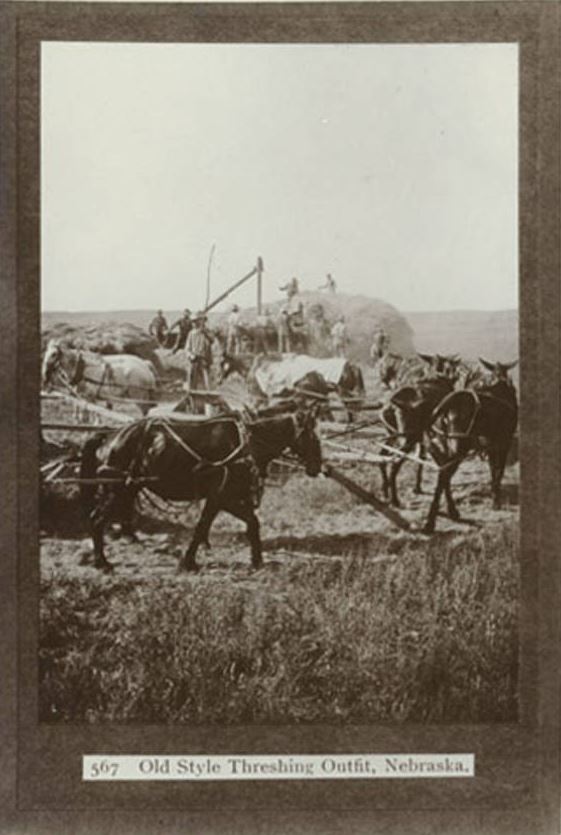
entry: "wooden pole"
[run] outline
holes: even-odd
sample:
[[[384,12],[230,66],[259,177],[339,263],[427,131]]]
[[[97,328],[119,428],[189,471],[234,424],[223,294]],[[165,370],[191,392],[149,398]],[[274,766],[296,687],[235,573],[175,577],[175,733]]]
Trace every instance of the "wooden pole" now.
[[[204,312],[206,313],[217,305],[231,294],[235,290],[251,278],[257,274],[257,267],[254,267],[250,272],[232,285],[224,292],[205,307]]]
[[[262,280],[264,267],[262,258],[259,255],[257,262],[257,314],[261,316],[262,310]]]
[[[407,520],[403,517],[395,510],[385,503],[376,498],[373,494],[345,476],[333,467],[328,464],[324,464],[323,470],[325,474],[339,483],[359,498],[364,502],[369,504],[382,514],[398,527],[403,530],[409,530],[410,526]]]
[[[214,242],[210,251],[209,259],[207,269],[207,278],[206,295],[205,308],[208,308],[210,297],[210,293],[211,271],[212,261],[216,246]]]

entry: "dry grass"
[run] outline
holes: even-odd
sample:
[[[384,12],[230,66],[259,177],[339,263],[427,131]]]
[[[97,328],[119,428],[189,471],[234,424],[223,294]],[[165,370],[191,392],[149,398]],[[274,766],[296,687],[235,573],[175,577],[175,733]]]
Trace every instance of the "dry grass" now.
[[[233,564],[226,572],[206,572],[196,577],[163,576],[106,578],[90,571],[83,579],[58,570],[44,578],[41,599],[41,716],[43,720],[168,722],[173,723],[251,723],[415,721],[450,722],[510,721],[516,719],[517,661],[518,540],[516,524],[505,524],[462,537],[444,535],[433,540],[403,539],[397,548],[390,538],[355,543],[336,557],[302,559],[288,553],[283,560],[269,560],[266,569],[256,574]]]

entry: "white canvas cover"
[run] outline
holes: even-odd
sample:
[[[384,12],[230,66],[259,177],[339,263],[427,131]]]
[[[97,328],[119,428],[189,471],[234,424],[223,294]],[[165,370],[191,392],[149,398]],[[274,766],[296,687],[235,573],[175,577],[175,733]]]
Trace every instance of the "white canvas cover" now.
[[[253,373],[258,384],[264,393],[269,397],[276,395],[284,389],[291,388],[308,373],[314,371],[320,373],[328,384],[338,385],[347,361],[343,358],[317,358],[306,355],[288,354],[278,358],[261,358]]]

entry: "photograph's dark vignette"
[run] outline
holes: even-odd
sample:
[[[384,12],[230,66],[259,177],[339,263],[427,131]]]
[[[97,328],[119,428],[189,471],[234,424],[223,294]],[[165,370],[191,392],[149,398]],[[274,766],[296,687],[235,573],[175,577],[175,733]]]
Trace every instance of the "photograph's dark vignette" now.
[[[557,238],[558,232],[556,224],[558,215],[554,189],[558,176],[557,163],[553,161],[552,148],[558,140],[556,116],[552,118],[551,99],[545,99],[545,111],[538,111],[536,99],[531,98],[536,110],[522,109],[522,132],[523,138],[525,125],[527,142],[522,144],[523,162],[523,177],[522,214],[535,207],[532,202],[532,189],[528,190],[528,183],[536,184],[532,177],[534,170],[532,154],[528,160],[527,147],[532,147],[530,137],[533,127],[537,122],[540,131],[538,137],[540,160],[549,160],[548,168],[540,168],[541,179],[537,185],[539,189],[541,213],[534,220],[535,225],[530,228],[523,222],[523,233],[521,237],[522,253],[522,319],[521,323],[522,339],[522,380],[526,381],[528,393],[532,395],[532,403],[525,407],[523,399],[522,423],[524,428],[523,439],[523,466],[525,474],[534,472],[535,476],[531,483],[524,479],[522,503],[526,500],[528,508],[532,506],[528,501],[536,490],[541,500],[536,504],[540,510],[540,520],[535,513],[534,518],[539,525],[539,529],[534,528],[533,533],[523,526],[525,569],[523,580],[527,582],[527,588],[535,588],[538,582],[537,573],[530,568],[529,559],[536,560],[539,552],[541,560],[544,552],[551,556],[555,554],[557,517],[556,519],[557,497],[553,487],[557,470],[557,458],[551,453],[558,450],[558,416],[551,404],[558,404],[558,352],[553,349],[558,347],[558,288],[556,283],[558,261]],[[92,792],[86,801],[81,787],[66,795],[66,801],[52,799],[59,809],[66,805],[76,808],[97,805],[98,799],[106,809],[114,803],[120,807],[126,806],[132,808],[138,804],[145,808],[170,807],[205,808],[214,795],[213,808],[232,808],[236,806],[265,808],[273,806],[277,808],[298,807],[310,809],[321,807],[345,808],[350,809],[368,808],[372,809],[377,806],[373,791],[368,799],[357,797],[358,789],[352,792],[348,791],[346,797],[342,791],[342,800],[335,800],[336,793],[331,786],[328,793],[320,797],[307,787],[303,787],[292,794],[278,786],[273,794],[254,786],[248,794],[237,791],[237,799],[226,798],[226,793],[221,789],[219,793],[207,792],[207,787],[196,787],[196,794],[191,794],[182,785],[180,796],[176,789],[158,790],[139,790],[135,787],[125,793],[120,791]],[[438,728],[438,735],[427,729],[418,732],[401,729],[397,735],[378,727],[372,737],[368,738],[369,729],[353,729],[348,733],[344,732],[333,734],[333,729],[298,729],[296,750],[311,752],[315,750],[333,750],[337,744],[337,750],[367,750],[372,747],[372,738],[377,750],[388,749],[391,740],[399,739],[399,750],[423,750],[418,747],[422,743],[431,750],[446,750],[445,742],[449,744],[453,740],[453,750],[458,750],[458,739],[462,740],[461,750],[476,750],[481,739],[487,737],[497,743],[501,740],[507,749],[507,758],[513,759],[515,749],[513,741],[522,730],[515,731],[512,738],[505,729],[505,737],[495,729],[467,729],[462,739],[462,731],[457,729],[450,735],[442,728]],[[19,356],[20,377],[23,398],[20,402],[20,427],[21,435],[27,449],[36,442],[29,428],[37,425],[36,387],[32,393],[24,391],[26,381],[36,379],[37,371],[35,357],[37,353],[37,319],[36,290],[31,296],[28,292],[29,285],[25,285],[25,289],[20,285],[22,294],[31,305],[28,309],[32,314],[18,323],[22,340],[19,344],[28,348],[24,356]],[[540,15],[536,9],[541,12],[542,39],[555,33],[556,12],[541,6],[521,6],[517,4],[516,14],[522,14],[521,26],[525,36],[525,42],[521,54],[523,78],[526,58],[531,58],[530,64],[535,66],[533,62],[538,60],[542,52],[533,50],[545,41],[535,41],[527,33],[538,32],[532,28],[538,25]],[[525,674],[532,673],[525,691],[525,720],[530,725],[539,707],[541,712],[542,723],[549,710],[549,728],[555,728],[554,691],[550,691],[550,700],[544,702],[543,695],[547,678],[540,678],[540,690],[535,690],[537,657],[531,653],[525,657]],[[36,708],[34,700],[35,673],[29,678],[30,665],[34,664],[36,635],[27,635],[22,631],[22,646],[27,673],[24,688],[21,693],[21,715],[24,719],[27,730],[33,732],[35,724]],[[179,750],[186,753],[186,744],[170,745],[165,743],[165,735],[161,729],[152,729],[145,728],[140,739],[138,730],[120,729],[123,733],[119,749],[127,753],[133,750],[145,752],[147,748],[170,751]],[[25,761],[25,745],[22,745],[22,761],[24,778],[20,782],[20,795],[22,807],[47,808],[49,799],[53,796],[53,785],[47,786],[44,780],[42,797],[34,796],[34,789],[40,789],[35,781],[40,777],[33,775],[29,760]],[[250,750],[254,747],[251,741],[252,731],[246,730],[242,738],[231,731],[220,733],[219,737],[222,747],[218,748],[211,731],[207,731],[203,736],[199,734],[194,747],[188,749],[193,751],[208,750]],[[32,549],[28,548],[32,539],[32,535],[24,543],[20,537],[21,544],[20,560],[25,560],[21,565],[21,578],[32,593],[24,610],[24,623],[33,623],[33,608],[36,604],[35,590],[36,574],[33,562],[29,559]],[[23,226],[18,248],[26,277],[37,271],[38,263],[36,246],[37,242],[36,230]],[[75,742],[74,751],[76,755],[108,746],[115,750],[116,728],[102,732],[96,727],[93,731]],[[399,787],[388,808],[415,808],[419,810],[426,806],[427,796],[420,795],[417,787]],[[35,513],[31,499],[36,500],[33,470],[25,468],[23,472],[28,474],[24,487],[29,493],[20,497],[21,518],[27,520],[33,518]],[[19,128],[23,137],[31,135],[30,126],[36,123],[36,109],[32,106],[28,109],[30,100],[26,95],[20,114]],[[557,566],[552,562],[548,579],[539,590],[541,603],[540,614],[545,617],[547,606],[544,594],[555,593],[557,580]],[[60,760],[60,751],[64,749],[64,740],[70,741],[75,729],[64,735],[58,727],[52,732],[44,735],[45,742],[50,736],[57,750],[54,758]],[[22,176],[20,187],[25,184],[29,187],[28,175],[36,170],[37,159],[31,148],[31,156],[23,157],[24,163],[19,169]],[[555,79],[556,53],[546,51],[552,64],[539,65],[544,75],[540,79],[543,85],[547,79]],[[19,190],[26,218],[36,218],[37,212],[29,210],[33,204],[34,195]],[[290,750],[290,734],[281,728],[276,736],[277,742],[274,749],[286,751]],[[549,749],[549,761],[542,760],[543,766],[550,778],[555,779],[555,746]],[[535,637],[542,638],[554,635],[556,622],[540,620],[540,633]],[[523,624],[526,629],[526,640],[532,633],[529,627],[533,623],[539,623],[533,618],[538,612],[526,609]],[[496,790],[491,801],[488,796],[480,805],[480,809],[498,808],[502,806]],[[70,784],[76,781],[76,771],[70,760],[78,758],[67,753],[66,767]],[[539,288],[528,286],[528,276],[549,276],[550,284],[541,279]],[[344,26],[345,15],[351,15],[351,19],[356,22],[357,18],[352,16],[350,11],[341,10],[336,21],[338,33]],[[497,831],[507,819],[506,813],[501,814],[496,822],[491,822],[491,812],[488,817],[491,827],[496,826]],[[554,134],[554,141],[549,146],[542,144],[548,125]],[[527,78],[522,87],[522,100],[524,104],[526,94],[535,92]],[[270,752],[272,745],[270,739],[256,743],[263,752]],[[540,311],[540,337],[543,341],[537,346],[536,309]],[[57,763],[57,768],[53,768],[53,775],[60,786],[64,780]],[[437,803],[431,802],[431,809],[441,805],[443,792],[439,787]],[[506,831],[514,832],[518,824],[510,817]],[[551,644],[546,648],[550,658],[555,659],[556,646]],[[534,807],[531,820],[534,824],[540,817],[539,807]],[[406,26],[409,39],[424,38],[417,33],[412,34],[410,28]],[[177,21],[173,22],[173,39],[179,39]],[[351,39],[352,32],[342,30],[341,40]],[[456,810],[464,805],[456,798],[450,802]],[[384,786],[384,795],[389,799],[395,792]],[[62,31],[61,20],[57,19],[54,24],[58,33]],[[425,10],[411,10],[410,14],[414,17],[418,14],[423,15]],[[534,794],[532,799],[544,804],[546,796],[536,797]],[[450,18],[454,21],[461,12],[460,7],[454,7],[457,11]],[[522,809],[515,812],[518,823],[522,820]],[[539,371],[540,378],[548,385],[536,386]],[[539,472],[535,466],[535,457],[540,453]],[[451,40],[469,39],[464,35],[460,38],[455,30],[455,38],[450,36]],[[538,831],[535,827],[529,828],[527,824],[520,831]],[[549,615],[554,618],[555,605],[549,606]],[[115,21],[112,17],[110,29],[114,36]],[[177,738],[178,734],[177,728],[167,738]],[[515,7],[506,4],[492,9],[505,8],[513,9]],[[251,21],[255,25],[256,10],[252,10]],[[33,80],[33,73],[30,78],[24,75],[22,89],[26,81]],[[303,27],[303,16],[300,10],[299,28]],[[312,11],[317,21],[318,10],[315,6]],[[191,732],[188,737],[192,742],[197,735]],[[464,801],[465,805],[473,809],[475,804]],[[483,753],[481,769],[485,769],[485,757]],[[547,672],[541,667],[540,676],[547,676]],[[506,803],[506,808],[512,807],[511,797]],[[30,759],[38,766],[37,758],[32,755]],[[536,410],[534,405],[538,401],[542,410]],[[547,92],[553,97],[555,91],[550,88]],[[212,10],[208,9],[207,21],[212,15]],[[26,14],[33,16],[32,6]],[[402,12],[392,11],[394,15],[401,16]],[[236,9],[235,18],[242,13]],[[547,445],[542,442],[545,438],[549,439]],[[466,745],[467,740],[471,740],[471,747]],[[44,759],[43,764],[48,766],[48,759]],[[542,651],[540,658],[548,657]],[[376,816],[376,821],[382,821],[382,817]],[[438,747],[435,747],[435,740],[439,740]],[[374,14],[374,12],[362,12],[362,14]],[[9,235],[9,240],[13,243],[14,238]],[[47,755],[47,749],[43,747],[43,752]],[[264,11],[265,16],[273,13]],[[409,21],[400,19],[406,25]],[[426,31],[423,25],[423,33],[426,37]],[[262,728],[260,736],[265,737]],[[72,13],[69,9],[67,13],[72,17]],[[25,47],[21,56],[25,57]],[[419,812],[415,819],[419,822]],[[8,327],[3,334],[9,333]],[[545,197],[546,201],[545,209],[543,201]],[[96,36],[88,35],[85,39]],[[547,203],[548,194],[551,202]],[[519,800],[526,800],[521,795]],[[546,371],[548,376],[542,377]],[[326,802],[326,798],[334,799]],[[275,39],[280,37],[277,32]],[[352,7],[355,12],[358,7]],[[427,745],[427,740],[433,740]],[[545,572],[541,577],[546,578]],[[134,14],[128,10],[129,15]],[[536,288],[540,293],[535,293]]]

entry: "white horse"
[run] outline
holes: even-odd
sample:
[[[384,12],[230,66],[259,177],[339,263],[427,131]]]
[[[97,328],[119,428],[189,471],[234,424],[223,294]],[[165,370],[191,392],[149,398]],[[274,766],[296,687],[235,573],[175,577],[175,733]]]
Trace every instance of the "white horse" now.
[[[51,339],[47,345],[42,364],[42,386],[46,388],[58,386],[89,400],[106,400],[109,404],[122,398],[133,400],[144,415],[157,403],[157,391],[159,387],[159,379],[152,363],[135,356],[127,354],[103,355],[88,351],[72,349],[57,340]]]

